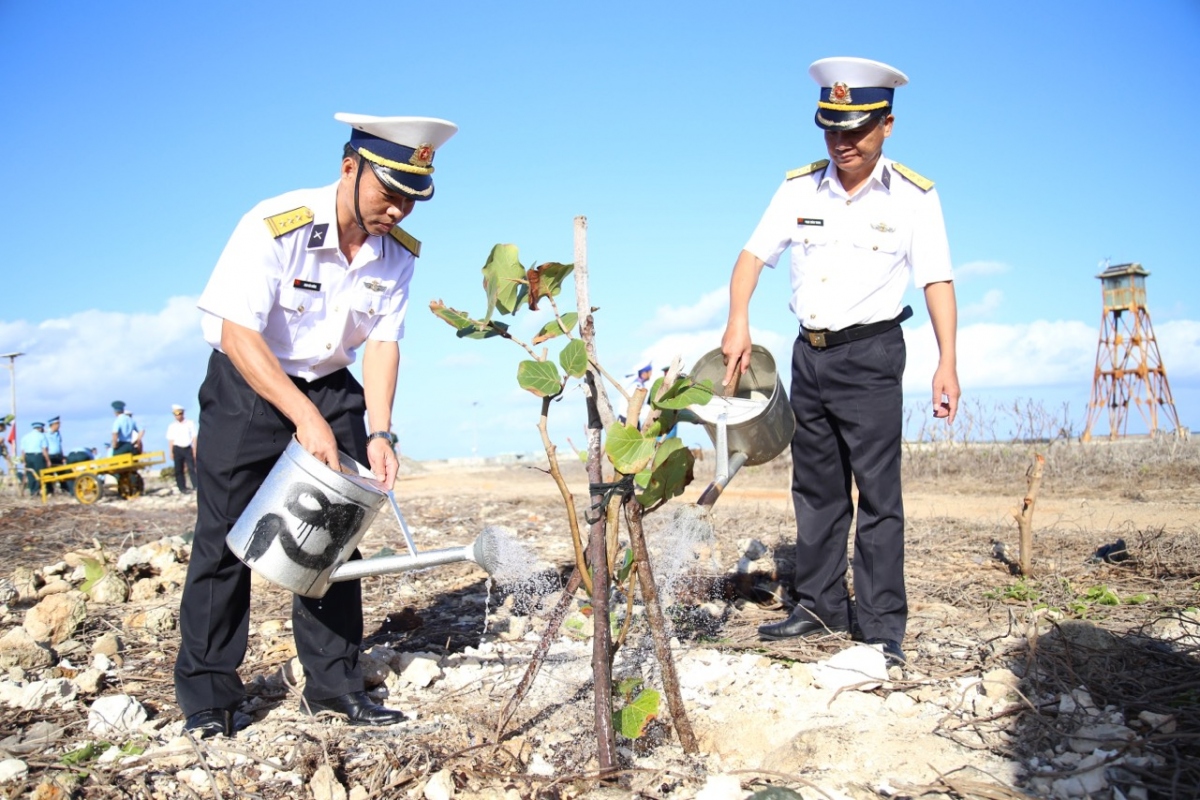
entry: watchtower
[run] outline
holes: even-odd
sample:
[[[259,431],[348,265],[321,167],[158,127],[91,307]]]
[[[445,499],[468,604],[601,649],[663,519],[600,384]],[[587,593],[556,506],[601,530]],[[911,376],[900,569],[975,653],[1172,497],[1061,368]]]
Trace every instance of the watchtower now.
[[[1146,299],[1145,279],[1150,275],[1138,262],[1109,266],[1097,276],[1102,282],[1103,315],[1087,421],[1082,436],[1083,441],[1090,440],[1093,428],[1103,409],[1107,409],[1110,440],[1127,433],[1129,403],[1133,403],[1140,413],[1151,437],[1159,431],[1159,412],[1178,432],[1179,422],[1153,330]]]

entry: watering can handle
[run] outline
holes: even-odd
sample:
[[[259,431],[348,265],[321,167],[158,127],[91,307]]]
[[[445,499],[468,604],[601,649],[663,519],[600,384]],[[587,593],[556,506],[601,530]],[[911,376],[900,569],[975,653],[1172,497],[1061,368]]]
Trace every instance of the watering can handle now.
[[[386,495],[391,505],[398,522],[406,544],[411,555],[415,557],[418,553],[404,517],[395,498],[394,491],[388,491]]]
[[[741,364],[740,360],[735,366],[730,383],[722,386],[722,391],[721,396],[728,397],[734,397],[737,393],[740,380],[742,376]]]

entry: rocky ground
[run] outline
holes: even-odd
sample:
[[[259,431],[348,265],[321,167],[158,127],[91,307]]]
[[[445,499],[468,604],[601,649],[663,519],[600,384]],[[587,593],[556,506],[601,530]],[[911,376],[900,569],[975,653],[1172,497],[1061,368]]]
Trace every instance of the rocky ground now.
[[[1034,574],[1015,575],[1018,539],[1012,511],[1020,505],[1033,446],[991,450],[913,449],[906,459],[910,615],[907,668],[886,670],[880,652],[836,635],[809,642],[760,642],[755,628],[786,613],[792,531],[786,459],[740,473],[706,519],[677,515],[711,478],[712,460],[702,461],[692,490],[646,521],[657,580],[672,627],[673,658],[699,752],[684,753],[665,703],[640,738],[618,740],[622,772],[606,785],[596,782],[590,658],[592,621],[580,592],[559,630],[547,630],[573,559],[562,503],[552,480],[534,465],[478,466],[409,463],[396,491],[419,550],[467,544],[487,526],[499,526],[511,552],[537,561],[530,573],[495,583],[471,563],[363,579],[367,632],[362,659],[373,695],[412,716],[397,729],[356,728],[302,714],[296,697],[303,684],[290,634],[290,594],[256,578],[249,654],[242,672],[249,692],[235,737],[196,741],[184,735],[172,688],[178,606],[194,516],[194,499],[149,476],[147,495],[125,502],[109,494],[92,507],[59,497],[46,504],[7,493],[0,502],[0,796],[37,798],[348,797],[571,797],[600,794],[709,799],[760,796],[819,798],[1200,797],[1200,488],[1200,452],[1189,445],[1138,449],[1047,447],[1047,472],[1036,502]],[[633,603],[628,637],[615,659],[615,677],[662,688],[639,600]],[[382,513],[360,546],[366,556],[405,549],[398,524]],[[542,637],[554,641],[523,702],[509,705]],[[581,470],[569,475],[581,511],[586,490]]]

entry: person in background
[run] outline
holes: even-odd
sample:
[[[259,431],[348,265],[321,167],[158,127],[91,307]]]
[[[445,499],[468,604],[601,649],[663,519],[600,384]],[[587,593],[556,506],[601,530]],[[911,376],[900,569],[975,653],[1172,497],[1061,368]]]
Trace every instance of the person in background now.
[[[56,416],[48,419],[48,429],[45,434],[47,439],[48,467],[59,466],[65,463],[65,457],[60,430],[61,426],[60,417]],[[55,483],[47,483],[47,494],[55,493]]]
[[[21,437],[20,444],[24,457],[26,485],[30,495],[35,496],[39,494],[41,483],[38,473],[49,465],[48,441],[44,431],[45,425],[41,422],[32,422],[30,431]]]
[[[97,456],[96,448],[79,448],[71,451],[66,455],[65,464],[71,464],[78,463],[95,459]],[[75,482],[73,478],[65,482],[67,494],[73,494]]]
[[[904,664],[903,642],[908,611],[904,574],[904,518],[901,487],[902,379],[907,352],[900,323],[912,315],[902,298],[911,280],[922,288],[940,354],[932,382],[932,414],[951,423],[961,395],[956,370],[956,305],[949,248],[939,198],[932,181],[883,155],[884,141],[893,133],[893,93],[908,77],[887,64],[860,58],[827,58],[813,63],[808,71],[821,88],[815,118],[830,156],[788,173],[735,264],[730,283],[730,313],[722,344],[726,365],[725,385],[750,366],[749,302],[764,266],[774,266],[784,251],[791,250],[791,307],[801,326],[794,346],[790,400],[795,417],[792,494],[797,523],[794,587],[795,606],[787,619],[758,628],[764,640],[845,632],[880,647],[889,665]],[[847,542],[852,518],[856,519],[853,568],[854,610],[847,589]],[[856,518],[851,485],[859,490]]]
[[[631,398],[637,389],[644,389],[649,392],[651,385],[652,363],[648,363],[625,376],[633,379],[626,385],[626,392]],[[648,414],[649,406],[648,396],[641,406],[640,420],[644,420]],[[627,411],[627,407],[619,409],[618,420],[623,424],[627,419],[623,412]],[[641,425],[639,421],[639,430]]]
[[[185,494],[190,492],[184,473],[185,469],[193,487],[196,485],[196,473],[195,456],[197,433],[193,421],[185,418],[185,409],[177,404],[172,406],[173,420],[169,425],[166,434],[173,458],[175,480],[179,492]]]
[[[321,463],[340,470],[339,450],[367,466],[388,489],[393,485],[398,467],[390,432],[402,335],[420,242],[397,226],[421,202],[433,198],[434,153],[458,128],[441,119],[337,114],[335,118],[352,126],[335,183],[319,188],[298,190],[264,201],[240,219],[199,301],[205,341],[213,348],[199,393],[199,427],[206,434],[197,451],[197,521],[180,610],[181,644],[174,670],[176,697],[185,719],[184,730],[198,737],[234,734],[233,713],[246,693],[238,671],[247,651],[251,598],[250,570],[226,547],[226,537],[292,439]],[[359,656],[364,626],[360,581],[336,582],[322,598],[293,597],[293,635],[305,678],[301,710],[310,714],[329,712],[359,725],[393,725],[407,718],[401,711],[377,704],[366,694]],[[363,349],[361,385],[348,369]]]
[[[120,400],[112,402],[115,418],[112,429],[111,452],[113,456],[134,453],[137,435],[140,431],[132,416],[126,413],[126,404]]]

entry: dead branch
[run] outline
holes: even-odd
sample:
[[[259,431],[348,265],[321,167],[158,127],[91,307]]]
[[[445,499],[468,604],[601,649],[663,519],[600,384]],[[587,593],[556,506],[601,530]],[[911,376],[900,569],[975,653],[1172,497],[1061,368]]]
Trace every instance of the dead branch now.
[[[1031,567],[1033,540],[1032,529],[1032,518],[1037,495],[1042,481],[1045,458],[1042,454],[1035,454],[1035,461],[1027,472],[1027,491],[1023,500],[1021,509],[1012,511],[1018,525],[1020,537],[1019,552],[1019,562],[1021,574],[1028,577],[1032,574]]]

